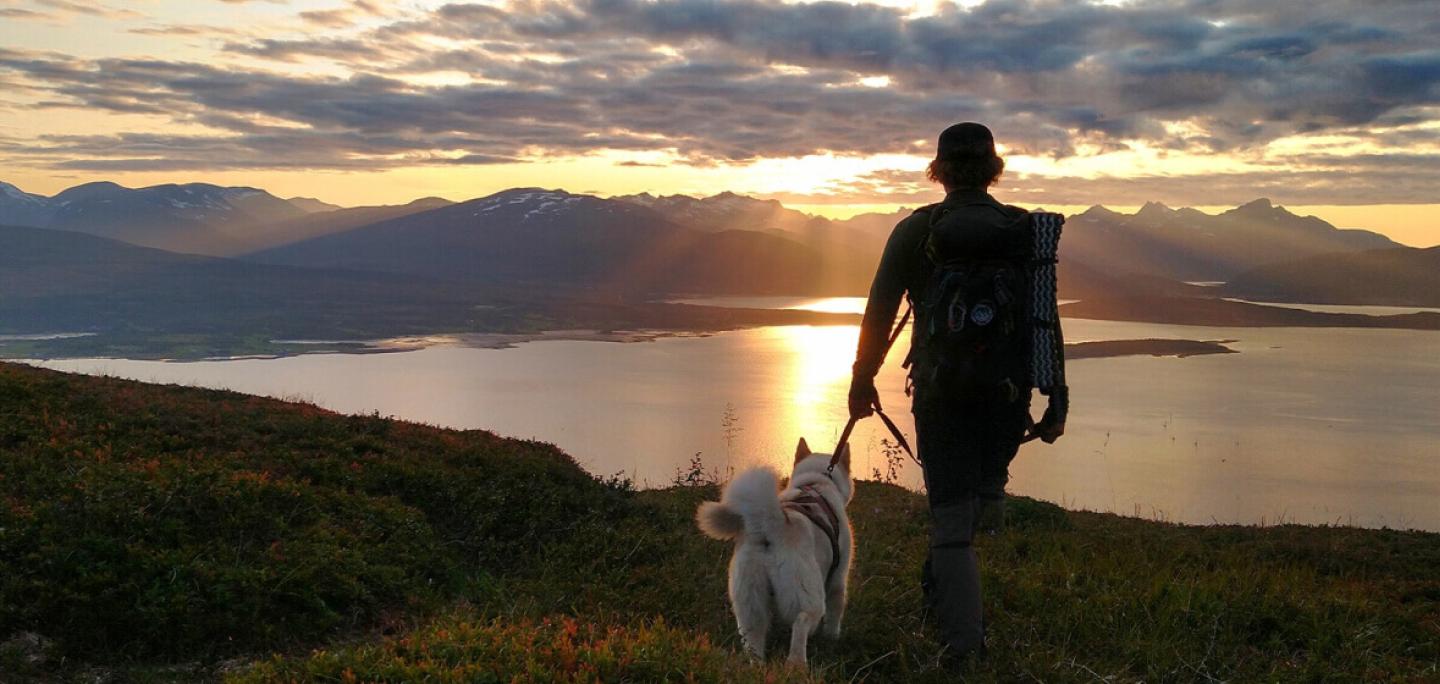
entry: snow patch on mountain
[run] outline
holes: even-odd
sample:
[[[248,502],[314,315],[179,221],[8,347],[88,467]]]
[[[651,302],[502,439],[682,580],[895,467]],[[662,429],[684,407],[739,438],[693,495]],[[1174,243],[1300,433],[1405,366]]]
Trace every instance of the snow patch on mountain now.
[[[47,202],[47,198],[22,191],[17,187],[8,183],[0,182],[0,194],[6,198],[11,200],[24,202],[37,205],[42,205]]]
[[[565,212],[600,203],[598,198],[585,195],[574,195],[567,192],[527,188],[499,193],[473,204],[473,216],[479,216],[502,209],[525,210],[520,220],[527,221],[533,218]],[[605,210],[611,209],[606,205]]]

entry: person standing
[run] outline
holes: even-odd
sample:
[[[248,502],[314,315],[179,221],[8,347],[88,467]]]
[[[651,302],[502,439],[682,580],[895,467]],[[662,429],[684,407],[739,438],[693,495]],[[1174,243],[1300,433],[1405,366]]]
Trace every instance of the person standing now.
[[[977,556],[972,544],[978,529],[1001,529],[1008,468],[1028,430],[1049,443],[1063,435],[1068,407],[1068,388],[1053,387],[1043,419],[1035,424],[1030,417],[1029,316],[1023,305],[1027,285],[1021,276],[1031,261],[1027,211],[999,203],[988,191],[1005,169],[989,128],[969,121],[943,130],[926,176],[945,187],[944,201],[918,210],[898,223],[887,242],[871,288],[863,320],[849,394],[851,419],[865,418],[880,406],[874,378],[881,367],[902,296],[910,299],[915,315],[908,365],[917,443],[932,520],[930,549],[921,580],[928,607],[936,615],[946,655],[959,658],[984,652],[984,627]]]

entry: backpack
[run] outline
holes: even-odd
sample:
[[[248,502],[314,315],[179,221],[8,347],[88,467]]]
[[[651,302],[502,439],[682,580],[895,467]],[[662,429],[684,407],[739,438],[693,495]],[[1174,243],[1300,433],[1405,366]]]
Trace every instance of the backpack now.
[[[963,399],[1013,401],[1031,385],[1031,294],[1033,251],[1026,213],[1005,229],[990,232],[979,244],[966,244],[966,227],[959,219],[946,221],[954,207],[934,205],[927,207],[930,226],[920,248],[925,252],[920,262],[929,266],[929,274],[913,303],[918,314],[912,351],[912,381]]]

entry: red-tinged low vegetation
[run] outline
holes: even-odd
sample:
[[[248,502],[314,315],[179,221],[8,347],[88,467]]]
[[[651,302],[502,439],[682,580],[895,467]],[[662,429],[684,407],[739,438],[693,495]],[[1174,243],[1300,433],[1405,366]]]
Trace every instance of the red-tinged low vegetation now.
[[[932,629],[923,619],[916,579],[925,548],[926,512],[921,496],[891,485],[862,481],[851,509],[859,546],[844,634],[838,642],[816,639],[806,673],[742,658],[724,594],[729,546],[703,538],[692,528],[695,505],[719,492],[701,473],[670,489],[634,492],[624,480],[597,481],[552,446],[370,417],[342,417],[314,407],[223,392],[71,375],[0,363],[0,681],[232,681],[481,682],[620,681],[953,681],[937,664]],[[979,540],[990,637],[989,657],[962,672],[970,681],[1437,681],[1440,667],[1440,534],[1331,527],[1193,527],[1081,512],[1016,498],[1005,534]]]
[[[636,627],[604,626],[567,619],[473,622],[445,619],[405,635],[339,651],[319,651],[303,659],[278,659],[257,665],[230,679],[235,684],[254,684],[281,681],[509,683],[514,681],[567,683],[672,681],[720,684],[737,681],[802,683],[820,681],[801,668],[767,668],[737,659],[728,648],[715,646],[704,634],[668,625],[662,620]]]

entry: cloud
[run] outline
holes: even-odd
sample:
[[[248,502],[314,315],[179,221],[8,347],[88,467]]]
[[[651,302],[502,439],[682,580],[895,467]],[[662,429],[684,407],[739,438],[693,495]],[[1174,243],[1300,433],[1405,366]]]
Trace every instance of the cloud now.
[[[298,16],[305,22],[329,28],[344,28],[352,26],[361,20],[370,17],[380,17],[385,16],[389,13],[381,6],[366,0],[351,0],[348,6],[335,9],[303,11]]]
[[[1282,182],[1284,168],[1301,168],[1293,193],[1335,192],[1344,173],[1363,170],[1348,193],[1415,197],[1435,175],[1406,163],[1416,183],[1395,178],[1393,155],[1338,159],[1262,158],[1266,146],[1292,137],[1344,133],[1362,147],[1422,145],[1422,155],[1440,146],[1424,126],[1440,112],[1440,27],[1427,0],[1376,2],[1317,0],[1298,5],[1257,0],[1145,0],[1115,5],[1076,0],[992,0],[968,9],[947,5],[929,17],[877,5],[822,2],[791,4],[770,0],[519,0],[503,6],[457,3],[391,17],[382,3],[357,0],[338,8],[298,12],[308,30],[227,43],[216,61],[203,63],[156,59],[83,59],[61,55],[0,51],[0,70],[43,92],[41,106],[149,114],[207,127],[213,135],[49,137],[0,152],[28,163],[84,168],[173,164],[177,168],[313,168],[501,162],[613,150],[668,153],[695,165],[742,163],[767,156],[927,154],[935,131],[959,119],[989,121],[1012,153],[1064,159],[1134,147],[1261,159],[1252,172],[1257,183]],[[1195,181],[1195,174],[1139,179],[1135,186],[1161,192]],[[881,197],[905,192],[871,179],[838,191]],[[197,36],[203,27],[168,26],[135,31]],[[1087,187],[1130,192],[1101,178]],[[1046,179],[1015,179],[1028,192]],[[882,75],[881,89],[864,85]]]
[[[0,18],[43,21],[53,21],[57,19],[56,15],[23,8],[8,7],[6,8],[0,8]]]
[[[368,49],[355,51],[355,40],[315,39],[264,41],[231,49],[288,61],[310,56],[345,61],[347,54],[382,60],[404,36],[432,36],[475,43],[458,57],[432,56],[402,66],[418,68],[448,59],[479,70],[508,71],[495,53],[532,51],[585,60],[587,51],[620,40],[692,53],[718,53],[733,61],[890,76],[893,91],[910,97],[959,92],[995,102],[1000,113],[1037,116],[1068,134],[1116,139],[1157,135],[1167,120],[1201,118],[1214,129],[1217,148],[1258,143],[1297,131],[1365,122],[1397,107],[1437,101],[1424,55],[1406,53],[1427,48],[1435,28],[1424,2],[1389,3],[1379,12],[1362,3],[1316,2],[1302,13],[1242,2],[1141,2],[1119,7],[1079,2],[1033,2],[993,0],[968,11],[951,9],[931,17],[909,17],[895,8],[831,3],[788,4],[764,0],[740,0],[718,3],[707,0],[586,0],[579,3],[531,2],[503,8],[468,4],[448,4],[422,20],[398,22],[364,38]],[[1038,137],[1017,141],[1022,149],[1055,147],[1055,131],[1037,130]],[[1414,72],[1430,80],[1416,84],[1406,76]],[[1365,25],[1357,16],[1390,24]]]
[[[300,13],[301,19],[310,23],[332,28],[347,27],[353,24],[353,17],[347,9],[333,9],[327,10],[304,11]]]
[[[1142,173],[1102,175],[1094,177],[1025,175],[1007,172],[994,191],[1007,201],[1027,205],[1087,205],[1097,203],[1139,205],[1152,200],[1178,206],[1194,204],[1215,205],[1237,205],[1263,195],[1291,204],[1341,204],[1434,203],[1434,189],[1440,186],[1440,153],[1427,154],[1343,155],[1317,155],[1267,164],[1237,172],[1209,172],[1201,175]],[[824,203],[843,197],[846,203],[913,204],[933,201],[935,189],[918,169],[882,169],[808,193],[785,193],[766,195],[785,202]]]
[[[79,15],[126,20],[143,18],[145,14],[129,9],[116,9],[99,2],[91,1],[82,2],[75,0],[31,0],[34,4],[55,10],[64,14]]]
[[[151,36],[171,36],[186,37],[209,36],[233,36],[240,33],[239,29],[228,27],[194,24],[160,24],[144,27],[140,27],[128,29],[128,33]]]

